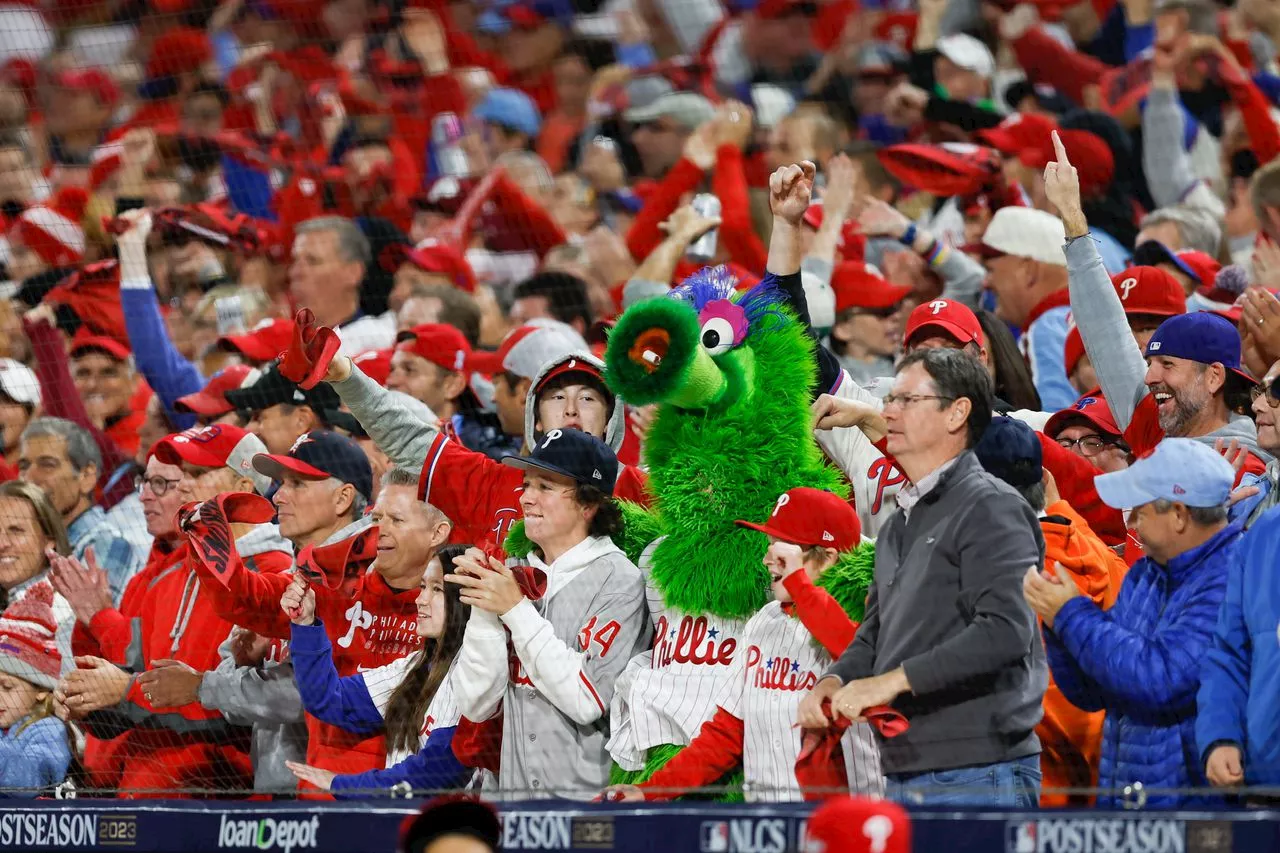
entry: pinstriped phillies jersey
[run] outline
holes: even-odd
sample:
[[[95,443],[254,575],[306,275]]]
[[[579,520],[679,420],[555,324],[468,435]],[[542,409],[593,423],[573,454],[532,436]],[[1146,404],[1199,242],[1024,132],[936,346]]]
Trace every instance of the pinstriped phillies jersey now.
[[[743,762],[747,800],[753,802],[800,801],[804,799],[794,772],[801,748],[802,730],[795,725],[799,705],[833,660],[798,619],[787,615],[777,600],[765,606],[749,620],[744,631],[743,648],[721,681],[715,704],[743,721]],[[854,794],[883,796],[884,784],[874,732],[866,722],[852,725],[841,739],[850,789]]]
[[[653,552],[661,538],[647,547],[640,557],[640,570],[646,574],[646,596],[655,631],[653,649],[636,656],[618,682],[611,715],[613,732],[607,748],[614,759],[624,769],[637,770],[644,765],[646,749],[663,744],[688,745],[706,720],[713,716],[719,681],[740,650],[745,620],[732,620],[710,615],[694,617],[666,607],[660,593],[648,578]]]
[[[385,719],[391,697],[422,656],[419,652],[362,673],[366,689],[379,714]],[[461,717],[461,713],[454,696],[452,684],[453,667],[441,682],[426,711],[420,733],[418,748],[424,747],[433,729],[456,727]],[[388,753],[386,766],[390,768],[411,756],[412,751],[398,750]]]

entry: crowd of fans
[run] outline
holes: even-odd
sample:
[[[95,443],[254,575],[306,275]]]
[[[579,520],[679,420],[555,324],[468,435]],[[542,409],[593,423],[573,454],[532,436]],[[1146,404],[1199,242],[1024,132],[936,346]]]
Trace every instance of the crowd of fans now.
[[[355,0],[89,2],[0,7],[0,259],[7,279],[0,321],[0,790],[11,794],[384,796],[397,791],[478,788],[506,797],[668,799],[743,769],[747,799],[787,801],[845,789],[910,803],[1170,806],[1219,802],[1280,781],[1279,701],[1271,671],[1280,655],[1280,590],[1271,573],[1280,539],[1280,309],[1280,6],[1261,0],[856,3],[851,0],[490,0],[408,3]],[[602,362],[614,319],[708,265],[723,265],[743,289],[772,281],[817,346],[812,438],[850,484],[850,501],[806,487],[781,494],[773,517],[742,520],[766,534],[774,600],[747,623],[700,734],[648,782],[611,786],[610,730],[623,724],[614,685],[653,648],[652,584],[624,552],[622,500],[651,505],[644,441],[656,410],[620,399]],[[875,541],[875,577],[859,624],[817,583],[843,554]],[[796,650],[783,659],[820,677],[794,683],[747,660],[747,641]],[[529,557],[506,559],[507,536],[519,520]]]

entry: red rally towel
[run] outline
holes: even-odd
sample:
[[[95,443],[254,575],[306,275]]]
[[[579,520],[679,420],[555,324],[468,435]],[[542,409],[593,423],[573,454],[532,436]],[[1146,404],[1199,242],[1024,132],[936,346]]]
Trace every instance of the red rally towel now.
[[[261,524],[271,521],[275,515],[275,508],[269,501],[255,494],[241,493],[224,493],[202,503],[193,502],[185,505],[178,512],[179,529],[186,535],[190,551],[194,558],[201,561],[222,584],[229,587],[230,578],[244,566],[234,547],[234,536],[230,527],[231,523]]]
[[[824,712],[832,725],[822,730],[806,729],[803,733],[801,750],[795,766],[795,774],[807,801],[825,800],[848,790],[848,782],[840,742],[844,732],[852,723],[844,717],[835,718],[831,711],[830,698],[823,703]],[[892,738],[908,730],[909,724],[904,716],[889,706],[880,705],[865,709],[864,716],[883,738]]]

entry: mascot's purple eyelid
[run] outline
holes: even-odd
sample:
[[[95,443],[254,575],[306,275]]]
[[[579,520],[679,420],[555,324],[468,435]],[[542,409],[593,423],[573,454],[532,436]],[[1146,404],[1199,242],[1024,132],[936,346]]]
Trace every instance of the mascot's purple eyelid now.
[[[744,340],[748,332],[750,323],[745,311],[740,305],[728,300],[717,300],[707,304],[699,313],[699,324],[704,327],[710,319],[719,318],[725,320],[733,331],[732,345],[737,346]]]

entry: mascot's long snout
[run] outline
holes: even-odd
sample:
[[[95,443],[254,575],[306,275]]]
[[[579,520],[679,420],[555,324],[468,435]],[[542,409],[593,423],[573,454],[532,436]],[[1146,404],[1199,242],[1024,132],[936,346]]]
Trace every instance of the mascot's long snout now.
[[[730,384],[726,374],[701,344],[698,317],[692,307],[678,300],[659,298],[633,306],[621,319],[610,335],[606,359],[609,383],[628,402],[638,405],[659,402],[689,409],[707,408],[722,401]]]

